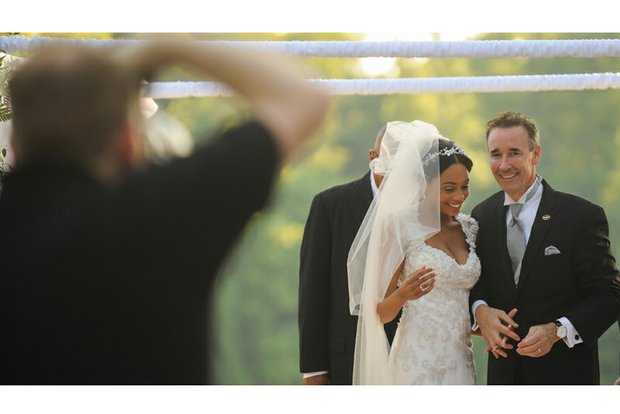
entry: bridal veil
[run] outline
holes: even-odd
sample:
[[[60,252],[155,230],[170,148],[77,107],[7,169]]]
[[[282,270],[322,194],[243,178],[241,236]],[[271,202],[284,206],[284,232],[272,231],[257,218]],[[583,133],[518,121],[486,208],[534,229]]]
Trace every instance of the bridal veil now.
[[[370,168],[375,174],[384,175],[383,180],[351,247],[348,258],[349,304],[351,314],[358,316],[358,322],[353,373],[353,384],[392,384],[388,367],[389,345],[383,326],[377,314],[376,306],[384,297],[391,278],[405,258],[405,251],[411,230],[419,233],[426,239],[440,231],[439,192],[439,171],[438,140],[442,138],[435,126],[418,120],[411,122],[396,121],[388,123],[380,147],[379,156],[371,161]]]

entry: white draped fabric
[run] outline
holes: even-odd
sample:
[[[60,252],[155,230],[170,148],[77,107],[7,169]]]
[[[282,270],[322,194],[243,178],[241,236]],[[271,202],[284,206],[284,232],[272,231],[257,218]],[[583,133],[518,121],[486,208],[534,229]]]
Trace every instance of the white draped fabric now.
[[[415,222],[419,234],[425,239],[437,233],[440,229],[439,212],[439,180],[431,178],[438,177],[439,162],[424,163],[424,159],[437,154],[438,140],[442,137],[433,125],[418,121],[410,122],[389,122],[380,147],[380,156],[371,162],[372,171],[385,176],[349,251],[348,263],[350,304],[350,313],[358,315],[358,323],[353,376],[353,384],[387,384],[391,382],[388,367],[389,346],[382,324],[379,320],[376,309],[377,303],[383,299],[390,280],[399,266],[404,261],[408,235],[403,221]]]

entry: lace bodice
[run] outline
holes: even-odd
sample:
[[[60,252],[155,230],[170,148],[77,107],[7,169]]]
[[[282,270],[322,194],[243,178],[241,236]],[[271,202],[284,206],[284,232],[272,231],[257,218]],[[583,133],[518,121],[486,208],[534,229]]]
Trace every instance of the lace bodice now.
[[[436,275],[435,289],[456,289],[460,290],[465,289],[470,290],[478,279],[480,272],[480,263],[475,253],[475,244],[478,227],[476,220],[469,216],[461,213],[455,217],[460,224],[466,237],[466,241],[469,247],[469,254],[466,262],[460,266],[455,259],[443,251],[426,244],[423,238],[416,234],[415,229],[411,229],[410,241],[406,248],[406,258],[404,270],[401,274],[401,281],[423,264],[435,269]]]
[[[390,353],[390,363],[395,383],[414,384],[474,384],[475,374],[471,341],[471,329],[468,305],[468,294],[480,276],[480,262],[475,252],[475,240],[478,228],[477,222],[470,216],[460,213],[456,218],[460,223],[469,247],[469,254],[465,264],[460,264],[453,258],[443,251],[425,244],[423,237],[418,236],[414,229],[409,229],[409,240],[406,250],[406,258],[401,280],[407,277],[418,268],[424,265],[431,267],[435,270],[436,277],[434,288],[428,294],[417,300],[407,302],[403,309],[397,332]]]

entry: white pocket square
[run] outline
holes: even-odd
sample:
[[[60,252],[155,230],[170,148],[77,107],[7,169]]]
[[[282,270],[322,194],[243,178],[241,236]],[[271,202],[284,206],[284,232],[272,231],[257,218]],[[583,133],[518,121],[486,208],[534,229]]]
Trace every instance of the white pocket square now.
[[[561,254],[561,252],[556,247],[551,245],[551,246],[546,247],[544,252],[545,256],[547,256],[557,254]]]

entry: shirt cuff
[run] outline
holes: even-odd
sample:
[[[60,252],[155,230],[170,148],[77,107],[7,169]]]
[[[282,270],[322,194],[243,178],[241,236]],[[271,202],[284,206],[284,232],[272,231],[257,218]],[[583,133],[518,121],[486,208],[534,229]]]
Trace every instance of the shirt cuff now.
[[[562,317],[557,319],[562,325],[566,327],[567,331],[567,336],[563,340],[566,345],[571,348],[578,344],[583,343],[583,340],[580,335],[570,321],[566,317]]]
[[[318,372],[304,373],[303,374],[303,378],[308,378],[314,376],[326,374],[329,372],[327,371],[316,371]]]
[[[473,320],[472,331],[474,331],[478,330],[479,326],[476,320],[475,315],[476,309],[481,305],[489,305],[483,300],[476,300],[472,305],[472,312]]]

